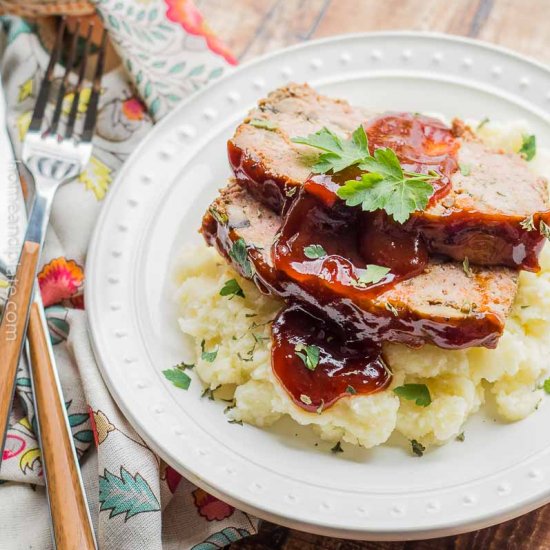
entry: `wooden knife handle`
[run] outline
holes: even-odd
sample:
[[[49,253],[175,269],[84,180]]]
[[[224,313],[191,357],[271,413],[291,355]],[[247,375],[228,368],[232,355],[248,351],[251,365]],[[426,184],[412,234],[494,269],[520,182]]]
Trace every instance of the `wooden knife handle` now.
[[[5,305],[4,312],[0,326],[0,450],[2,450],[5,439],[14,390],[16,373],[26,333],[29,310],[40,251],[40,244],[26,241],[23,246],[17,270],[13,279],[9,297]],[[3,453],[0,452],[0,461]]]
[[[65,407],[56,381],[55,368],[52,363],[46,334],[44,332],[39,305],[34,302],[31,306],[28,334],[33,377],[33,388],[39,423],[43,465],[45,470],[54,536],[57,550],[92,550],[96,548],[92,529],[87,511],[87,507],[80,480],[73,448],[72,437],[68,429],[65,416]]]

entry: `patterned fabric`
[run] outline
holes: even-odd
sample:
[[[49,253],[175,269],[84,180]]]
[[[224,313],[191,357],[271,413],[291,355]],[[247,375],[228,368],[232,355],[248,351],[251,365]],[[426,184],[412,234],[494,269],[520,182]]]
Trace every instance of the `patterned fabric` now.
[[[98,121],[92,160],[79,178],[61,188],[57,195],[38,278],[62,384],[73,437],[81,462],[81,468],[101,550],[214,549],[256,532],[257,521],[192,485],[157,457],[130,426],[112,400],[99,373],[88,338],[83,297],[85,259],[88,242],[98,212],[121,165],[153,124],[185,97],[221,75],[235,60],[210,30],[191,0],[97,0],[97,7],[124,64],[103,78]],[[28,366],[22,361],[17,374],[16,396],[0,472],[0,549],[52,548],[39,444],[36,438],[36,423]],[[8,107],[8,126],[19,155],[48,58],[33,25],[15,17],[1,18],[3,31],[2,76]],[[80,96],[80,112],[84,112],[91,93],[87,87]],[[62,76],[62,68],[57,66],[56,80]],[[65,112],[73,96],[67,94]]]

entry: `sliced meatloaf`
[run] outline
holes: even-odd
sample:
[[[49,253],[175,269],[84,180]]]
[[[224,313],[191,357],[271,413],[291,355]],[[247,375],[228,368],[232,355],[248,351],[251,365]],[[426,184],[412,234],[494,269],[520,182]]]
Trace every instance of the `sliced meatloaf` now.
[[[538,229],[541,220],[550,223],[550,205],[546,180],[534,174],[520,155],[491,150],[476,140],[471,132],[460,132],[458,158],[461,169],[451,176],[451,192],[424,211],[415,213],[406,224],[407,229],[421,233],[430,251],[461,261],[467,257],[470,263],[484,265],[505,265],[534,271],[538,270],[538,255],[545,240]],[[295,193],[293,188],[300,185],[309,177],[312,158],[317,157],[318,151],[307,146],[293,143],[290,138],[311,134],[326,126],[336,133],[345,136],[374,114],[350,105],[345,101],[322,96],[307,85],[292,84],[274,91],[258,104],[238,128],[228,144],[229,159],[238,182],[249,190],[253,196],[277,212],[281,211],[286,196]],[[522,226],[522,222],[533,215],[535,230]]]
[[[328,317],[352,339],[371,338],[417,346],[428,343],[451,349],[475,346],[495,347],[502,331],[517,290],[517,271],[505,267],[475,268],[469,277],[460,263],[431,260],[423,274],[396,284],[372,300],[358,302],[330,292],[315,293],[287,278],[274,268],[270,250],[282,223],[280,216],[255,198],[233,180],[212,204],[203,220],[202,232],[207,242],[215,247],[242,275],[254,279],[260,288],[267,292],[301,304],[315,313],[319,312]],[[234,252],[236,241],[246,247],[246,261]]]
[[[281,211],[284,200],[286,188],[290,189],[304,182],[310,173],[311,160],[319,153],[307,146],[295,144],[291,141],[291,137],[304,136],[326,127],[340,135],[348,135],[364,121],[374,114],[364,109],[352,107],[347,101],[322,96],[306,84],[301,85],[291,84],[269,94],[267,98],[260,100],[257,106],[237,128],[234,136],[228,143],[228,156],[237,180],[249,189],[256,198],[277,211]],[[269,124],[270,129],[261,126],[260,120]]]

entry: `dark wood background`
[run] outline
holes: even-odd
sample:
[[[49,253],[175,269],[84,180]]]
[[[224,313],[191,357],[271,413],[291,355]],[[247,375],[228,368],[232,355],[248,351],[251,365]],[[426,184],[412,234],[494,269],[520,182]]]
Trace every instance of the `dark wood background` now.
[[[211,27],[220,35],[241,61],[248,60],[264,53],[310,39],[351,32],[404,29],[437,31],[477,38],[505,46],[550,64],[550,0],[231,0],[195,0]],[[550,505],[522,517],[491,528],[463,535],[426,541],[381,543],[377,542],[355,542],[312,535],[263,522],[258,535],[232,545],[231,550],[438,550],[450,549],[479,550],[550,550]]]

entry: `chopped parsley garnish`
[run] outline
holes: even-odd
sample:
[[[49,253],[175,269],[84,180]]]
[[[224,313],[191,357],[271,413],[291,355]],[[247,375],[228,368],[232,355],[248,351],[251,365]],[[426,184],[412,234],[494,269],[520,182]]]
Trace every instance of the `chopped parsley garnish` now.
[[[484,117],[478,124],[476,128],[476,130],[480,130],[482,128],[488,123],[490,122],[490,119],[488,117]]]
[[[421,443],[414,439],[410,441],[413,454],[419,457],[422,457],[426,449]]]
[[[463,269],[467,277],[472,277],[473,273],[473,272],[470,266],[468,257],[465,257],[463,261]]]
[[[228,216],[224,213],[219,211],[215,208],[210,206],[209,211],[210,213],[216,220],[217,221],[222,224],[226,224],[228,221]]]
[[[459,163],[459,167],[460,171],[463,176],[469,176],[471,173],[471,166],[468,164],[463,163]]]
[[[397,317],[399,315],[398,311],[390,302],[386,302],[385,307],[385,309],[392,313],[393,315]]]
[[[278,128],[278,125],[272,121],[264,119],[260,119],[254,118],[256,119],[251,119],[249,123],[250,125],[257,128],[264,129],[272,131]]]
[[[249,258],[248,257],[246,244],[243,238],[239,238],[238,240],[233,243],[230,251],[229,252],[229,256],[241,267],[244,277],[251,278],[253,274],[253,268]]]
[[[407,400],[415,401],[416,405],[426,407],[430,405],[432,401],[429,389],[425,384],[405,384],[402,386],[398,387],[393,390],[395,394]]]
[[[524,134],[522,137],[522,144],[519,150],[519,154],[523,156],[526,161],[531,161],[534,157],[536,153],[536,136],[532,135]]]
[[[368,148],[368,139],[362,125],[354,131],[351,139],[343,139],[325,127],[319,131],[306,137],[301,137],[291,138],[294,143],[309,145],[322,151],[316,162],[312,167],[313,173],[327,173],[331,171],[334,173],[341,171],[350,166],[362,163],[370,154]]]
[[[340,453],[344,452],[341,446],[341,444],[339,441],[335,446],[331,448],[331,452],[336,453]]]
[[[357,392],[353,386],[349,385],[348,385],[345,391],[346,391],[346,393],[353,395],[355,395]]]
[[[185,370],[187,369],[191,370],[196,366],[193,364],[187,364],[184,362],[182,362],[178,364],[174,367],[180,370]]]
[[[545,238],[550,240],[550,227],[542,220],[540,220],[539,226],[539,230],[540,232]]]
[[[550,378],[549,378],[545,380],[543,384],[543,388],[546,393],[550,394]]]
[[[207,362],[208,362],[212,363],[216,358],[218,353],[218,349],[209,352],[205,351],[205,340],[201,340],[201,359]]]
[[[366,267],[366,272],[359,276],[358,282],[360,285],[375,284],[379,282],[390,272],[390,268],[373,264],[368,264]]]
[[[376,150],[372,156],[369,151],[367,135],[363,127],[359,126],[353,133],[351,139],[343,139],[326,128],[306,137],[298,137],[291,140],[296,143],[305,144],[323,151],[313,166],[312,171],[318,173],[339,172],[350,166],[357,165],[359,169],[367,171],[359,180],[350,180],[338,189],[337,194],[350,206],[361,206],[364,211],[384,210],[399,223],[405,222],[413,211],[425,209],[433,192],[433,187],[429,182],[440,177],[438,173],[421,174],[403,170],[395,153],[391,148],[381,148]]]
[[[285,195],[288,197],[292,197],[295,195],[298,190],[298,186],[297,185],[294,185],[290,186],[286,186],[285,189]]]
[[[536,228],[534,224],[534,216],[532,215],[520,222],[520,227],[528,231],[532,231],[536,230]]]
[[[245,296],[244,292],[240,286],[236,279],[231,279],[226,281],[219,294],[222,296],[230,296],[231,300],[234,296],[238,296],[244,298]]]
[[[310,397],[304,394],[301,394],[300,397],[300,401],[307,405],[311,405],[312,403],[312,401]]]
[[[232,404],[227,406],[224,410],[223,413],[226,414],[230,411],[236,407],[236,406],[233,402]]]
[[[208,399],[213,400],[215,399],[214,394],[214,390],[208,387],[206,387],[202,393],[201,396],[201,398],[208,397]]]
[[[177,367],[172,368],[164,370],[162,372],[166,379],[170,381],[175,387],[180,388],[186,390],[189,388],[191,382],[191,378],[181,369]]]
[[[460,442],[464,442],[465,440],[465,434],[466,433],[462,432],[458,435],[457,435],[455,439]]]
[[[263,336],[252,333],[252,335],[256,343],[261,343],[270,339],[269,336]]]
[[[229,422],[227,423],[232,424],[237,424],[241,426],[243,425],[243,421],[241,420],[232,419],[227,421]]]
[[[327,253],[324,248],[320,245],[316,244],[314,244],[304,247],[304,252],[305,256],[309,259],[316,259],[321,258],[327,255]]]
[[[319,362],[320,348],[316,346],[312,345],[297,344],[295,347],[295,353],[303,362],[308,369],[312,371],[316,368]]]

